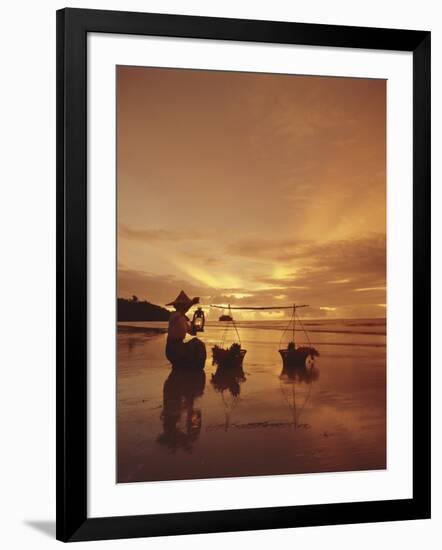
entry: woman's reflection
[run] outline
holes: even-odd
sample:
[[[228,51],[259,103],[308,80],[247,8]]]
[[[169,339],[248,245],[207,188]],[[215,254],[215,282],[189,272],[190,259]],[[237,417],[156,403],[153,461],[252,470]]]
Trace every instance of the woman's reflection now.
[[[202,422],[202,414],[200,409],[194,406],[195,400],[203,395],[205,386],[205,371],[197,369],[193,370],[173,369],[164,383],[163,392],[163,410],[161,416],[164,431],[157,437],[157,442],[174,452],[180,449],[191,452],[194,444],[200,434]]]

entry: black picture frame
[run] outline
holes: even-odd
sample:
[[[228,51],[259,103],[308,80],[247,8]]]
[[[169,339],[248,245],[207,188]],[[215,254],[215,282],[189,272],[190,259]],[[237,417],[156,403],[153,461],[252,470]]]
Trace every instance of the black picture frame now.
[[[293,527],[430,518],[430,32],[419,31],[204,17],[77,9],[64,9],[57,12],[57,429],[57,538],[62,541],[76,541]],[[412,499],[261,508],[184,513],[91,518],[87,515],[87,215],[87,35],[91,32],[304,45],[405,51],[413,53],[413,383],[413,495]]]

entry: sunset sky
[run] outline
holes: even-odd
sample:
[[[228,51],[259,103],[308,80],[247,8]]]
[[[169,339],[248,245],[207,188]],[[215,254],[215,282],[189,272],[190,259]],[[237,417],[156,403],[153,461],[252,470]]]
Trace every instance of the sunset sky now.
[[[311,304],[307,315],[314,317],[385,317],[386,310],[386,81],[379,80],[127,67],[117,67],[118,290],[119,297],[136,296],[162,306],[173,299],[182,288],[191,296],[200,296],[203,304],[217,303],[237,305],[287,305],[294,302]],[[278,319],[288,314],[283,310],[270,312],[237,314],[238,319]]]

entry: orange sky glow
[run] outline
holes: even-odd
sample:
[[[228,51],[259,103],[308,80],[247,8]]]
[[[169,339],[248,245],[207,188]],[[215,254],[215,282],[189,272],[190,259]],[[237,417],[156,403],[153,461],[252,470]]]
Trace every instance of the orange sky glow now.
[[[128,67],[117,67],[118,290],[119,297],[133,296],[161,305],[171,301],[182,288],[191,296],[200,296],[202,304],[265,305],[311,304],[304,316],[345,318],[384,317],[386,313],[386,81],[382,80]],[[238,312],[237,319],[280,319],[292,313],[284,309],[267,312]],[[208,311],[211,318],[217,318],[219,311]]]

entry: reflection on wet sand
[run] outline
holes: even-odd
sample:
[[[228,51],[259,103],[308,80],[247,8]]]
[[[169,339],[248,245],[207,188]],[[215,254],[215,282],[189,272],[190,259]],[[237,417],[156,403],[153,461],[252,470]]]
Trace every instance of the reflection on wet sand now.
[[[284,365],[280,377],[280,381],[281,393],[292,415],[294,429],[301,428],[310,428],[309,424],[301,424],[300,421],[303,411],[311,396],[311,390],[314,381],[318,380],[319,376],[319,370],[313,363],[309,366],[290,366]],[[303,384],[307,387],[306,391],[302,389]],[[299,392],[299,385],[301,388],[301,392]]]
[[[144,481],[195,479],[222,477],[384,469],[386,465],[386,390],[385,325],[365,326],[361,320],[350,335],[341,333],[349,322],[324,324],[312,343],[321,353],[315,364],[300,368],[284,368],[278,349],[280,334],[271,324],[245,323],[241,328],[241,336],[247,353],[241,368],[224,368],[207,361],[204,370],[190,371],[172,369],[164,354],[166,335],[155,331],[147,333],[127,329],[118,333],[117,424],[117,482],[122,483]],[[222,324],[208,322],[200,334],[208,350],[221,340]]]
[[[230,425],[232,413],[238,402],[241,390],[241,384],[246,381],[246,377],[242,365],[230,365],[228,366],[218,365],[215,372],[212,376],[211,382],[215,391],[219,393],[224,407],[225,415],[225,431],[227,431]]]

